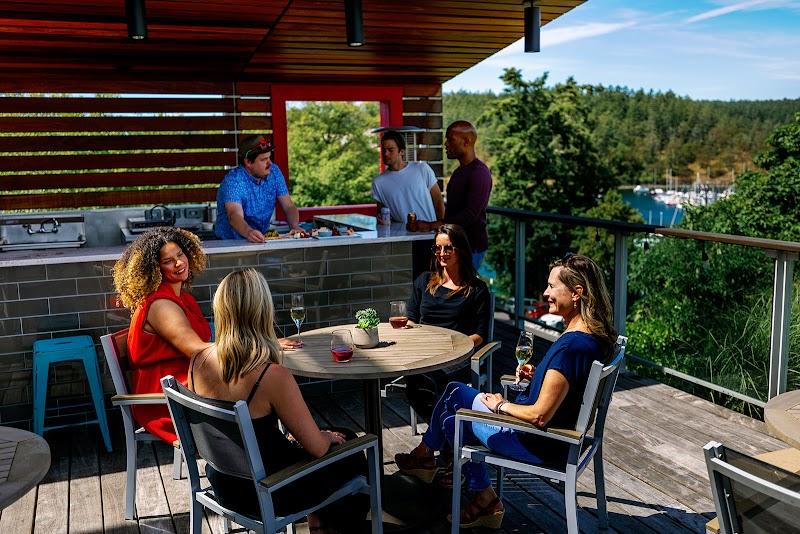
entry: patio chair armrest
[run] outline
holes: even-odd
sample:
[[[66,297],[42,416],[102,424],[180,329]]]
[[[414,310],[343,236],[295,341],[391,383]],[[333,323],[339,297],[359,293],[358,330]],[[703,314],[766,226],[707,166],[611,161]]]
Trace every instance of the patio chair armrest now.
[[[583,435],[577,432],[564,429],[542,429],[530,423],[512,416],[504,414],[497,414],[461,408],[456,412],[456,425],[461,421],[467,421],[485,423],[512,429],[546,438],[557,440],[574,445],[579,443]]]
[[[293,481],[310,474],[327,465],[343,458],[363,451],[373,446],[377,447],[377,437],[371,433],[348,441],[342,444],[332,446],[326,454],[314,460],[299,462],[278,471],[259,481],[259,484],[266,486],[270,491],[274,491]]]
[[[510,385],[515,383],[516,376],[512,374],[505,374],[501,375],[500,382],[501,386],[506,387]],[[519,383],[527,385],[529,384],[530,380],[523,380]]]
[[[491,355],[493,353],[501,347],[501,343],[497,341],[493,341],[486,344],[471,356],[471,362],[481,362]]]
[[[151,404],[166,404],[166,399],[163,393],[148,393],[146,394],[137,394],[115,395],[111,398],[112,405],[117,406],[144,405]]]

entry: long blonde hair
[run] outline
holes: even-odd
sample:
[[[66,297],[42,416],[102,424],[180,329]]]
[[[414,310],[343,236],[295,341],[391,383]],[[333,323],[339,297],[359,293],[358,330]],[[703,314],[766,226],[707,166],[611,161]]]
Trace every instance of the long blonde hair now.
[[[216,335],[217,356],[222,370],[222,380],[227,384],[242,377],[266,362],[278,363],[282,352],[273,327],[274,311],[271,293],[266,280],[259,272],[253,269],[246,269],[232,272],[222,280],[214,296],[213,307]]]
[[[573,292],[578,285],[584,289],[581,295],[579,309],[583,323],[593,335],[599,339],[608,357],[609,356],[617,339],[617,333],[613,327],[611,301],[604,280],[603,273],[593,260],[585,256],[568,253],[563,258],[552,263],[551,268],[562,267],[558,274],[559,280],[563,283]]]

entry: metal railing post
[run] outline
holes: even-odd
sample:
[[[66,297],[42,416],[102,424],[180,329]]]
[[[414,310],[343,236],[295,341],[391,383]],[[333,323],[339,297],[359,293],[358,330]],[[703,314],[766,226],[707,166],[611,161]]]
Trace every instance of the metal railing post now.
[[[619,335],[625,335],[626,331],[627,303],[628,256],[627,241],[627,235],[618,231],[614,232],[615,242],[614,291],[614,301],[613,305],[614,313],[613,317],[614,323]]]
[[[787,376],[789,353],[789,332],[791,317],[793,273],[794,263],[798,258],[798,253],[782,251],[767,251],[767,254],[775,259],[772,317],[771,322],[769,379],[768,392],[768,400],[787,391]]]
[[[514,319],[516,328],[521,330],[524,326],[524,305],[525,283],[526,250],[525,249],[525,221],[518,219],[514,219],[515,231],[515,278],[514,282],[515,286],[514,295],[515,300],[514,305]]]
[[[615,244],[614,285],[613,320],[619,335],[625,335],[626,331],[627,305],[628,254],[627,243],[627,235],[620,231],[614,231]],[[625,373],[625,361],[622,361],[619,372]]]

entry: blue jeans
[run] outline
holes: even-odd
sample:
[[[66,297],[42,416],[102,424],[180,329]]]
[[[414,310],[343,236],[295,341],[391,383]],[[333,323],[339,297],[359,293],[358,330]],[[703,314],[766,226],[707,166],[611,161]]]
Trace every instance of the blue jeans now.
[[[472,262],[474,267],[476,271],[480,268],[487,251],[486,250],[479,252],[472,252]]]
[[[459,408],[468,408],[489,413],[489,409],[483,403],[478,396],[480,392],[465,384],[457,382],[450,382],[434,408],[429,427],[421,439],[431,449],[441,451],[447,443],[453,449],[455,429],[455,414]],[[481,444],[502,455],[537,464],[543,464],[544,460],[530,452],[519,440],[515,431],[488,424],[466,422],[462,428],[462,443],[474,445]],[[470,491],[482,491],[491,485],[486,464],[467,462],[463,468],[466,486]]]

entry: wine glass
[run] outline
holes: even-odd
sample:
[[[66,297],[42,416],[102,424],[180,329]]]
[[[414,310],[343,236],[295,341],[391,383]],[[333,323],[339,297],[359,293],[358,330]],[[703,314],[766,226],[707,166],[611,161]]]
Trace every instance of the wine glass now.
[[[340,363],[349,362],[352,358],[354,347],[351,331],[347,329],[340,329],[338,330],[334,330],[331,334],[331,355],[334,361]]]
[[[515,349],[515,355],[519,366],[525,365],[531,358],[533,351],[533,339],[531,334],[523,330],[520,334]],[[514,384],[509,384],[509,389],[516,391],[524,391],[528,385],[520,383]]]
[[[389,321],[392,327],[396,329],[402,328],[406,326],[408,322],[406,303],[405,301],[390,301],[390,308]]]
[[[291,294],[291,304],[290,315],[297,328],[298,340],[302,347],[302,340],[300,334],[300,328],[306,317],[306,312],[304,304],[304,298],[303,294]]]

